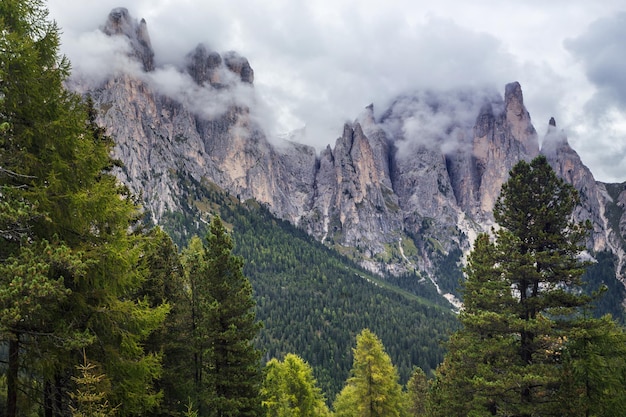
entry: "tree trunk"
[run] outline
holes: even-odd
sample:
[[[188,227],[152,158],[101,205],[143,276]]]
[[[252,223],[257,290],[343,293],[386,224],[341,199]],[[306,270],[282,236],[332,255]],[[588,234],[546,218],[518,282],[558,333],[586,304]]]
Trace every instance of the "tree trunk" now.
[[[53,417],[53,386],[50,381],[46,379],[44,386],[44,398],[43,402],[44,408],[44,417]]]
[[[19,368],[19,335],[14,333],[14,337],[10,338],[9,343],[8,371],[7,376],[7,390],[6,417],[16,417],[17,413],[17,391]]]

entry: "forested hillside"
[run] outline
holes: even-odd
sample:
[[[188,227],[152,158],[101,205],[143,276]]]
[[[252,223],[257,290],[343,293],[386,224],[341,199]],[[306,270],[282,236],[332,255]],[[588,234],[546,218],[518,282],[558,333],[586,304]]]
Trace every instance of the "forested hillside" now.
[[[210,182],[172,171],[166,173],[181,186],[184,210],[166,214],[163,231],[113,174],[121,164],[110,157],[114,142],[96,123],[91,101],[64,89],[70,63],[58,55],[59,28],[49,21],[41,0],[6,0],[0,3],[0,379],[0,416],[82,417],[86,416],[233,417],[316,416],[354,417],[543,416],[617,416],[626,408],[626,331],[609,314],[598,319],[593,304],[618,310],[611,299],[584,291],[584,271],[601,276],[615,259],[602,256],[590,271],[583,243],[592,226],[571,216],[580,203],[579,193],[555,173],[544,156],[516,163],[495,204],[494,217],[500,228],[478,236],[469,255],[462,290],[464,305],[457,317],[436,293],[429,281],[407,276],[391,281],[368,273],[338,253],[312,240],[307,234],[276,218],[254,200],[239,201]],[[451,285],[459,270],[452,252],[439,269]],[[398,287],[413,279],[411,291]]]
[[[193,232],[202,236],[206,224],[198,219],[207,218],[208,213],[217,213],[230,225],[235,246],[233,251],[243,257],[245,274],[252,283],[257,304],[257,317],[265,324],[256,343],[265,353],[265,361],[275,357],[282,359],[286,353],[296,353],[311,364],[321,387],[331,400],[342,387],[352,363],[352,349],[355,337],[363,328],[369,328],[380,337],[399,370],[401,381],[406,382],[415,365],[430,373],[442,361],[444,350],[443,343],[456,327],[456,318],[447,304],[439,305],[401,289],[362,269],[335,251],[329,249],[287,222],[277,219],[264,207],[252,201],[242,203],[211,184],[198,182],[186,176],[180,183],[184,185],[188,196],[186,213],[194,213],[187,217],[180,213],[170,214],[164,226],[182,248]],[[446,303],[436,293],[428,281],[413,286],[415,293],[421,289],[439,303]]]

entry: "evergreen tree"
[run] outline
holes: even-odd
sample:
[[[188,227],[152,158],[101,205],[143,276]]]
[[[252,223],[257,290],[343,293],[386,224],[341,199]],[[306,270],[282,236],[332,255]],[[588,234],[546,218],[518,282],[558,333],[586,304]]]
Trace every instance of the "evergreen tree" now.
[[[192,354],[193,350],[189,342],[192,336],[190,317],[190,301],[183,275],[183,268],[178,251],[171,238],[157,226],[147,236],[141,267],[145,269],[146,278],[137,295],[138,299],[145,299],[153,309],[166,302],[170,307],[170,312],[161,326],[148,337],[144,344],[146,352],[162,355],[163,372],[155,387],[155,391],[163,391],[163,401],[153,413],[163,415],[175,415],[183,411],[183,407],[194,392],[193,381]]]
[[[181,259],[184,271],[185,285],[188,289],[187,298],[189,302],[187,311],[188,315],[187,321],[191,336],[188,340],[191,349],[187,359],[189,365],[193,387],[188,395],[190,403],[195,404],[198,408],[197,413],[201,416],[205,416],[206,402],[211,394],[203,378],[203,369],[205,368],[204,353],[208,348],[209,343],[205,324],[208,319],[204,315],[210,301],[209,284],[206,279],[207,267],[205,256],[205,248],[200,238],[193,236],[188,245],[182,252]]]
[[[368,329],[364,329],[357,337],[357,345],[354,351],[354,359],[350,377],[344,388],[338,395],[334,403],[336,417],[389,417],[406,415],[406,405],[401,386],[398,381],[398,373],[385,351],[381,341]]]
[[[274,358],[267,363],[264,382],[261,392],[267,417],[320,417],[329,416],[330,414],[323,395],[313,375],[312,368],[296,354],[287,354],[282,362]]]
[[[209,304],[204,312],[207,319],[203,324],[206,328],[206,335],[209,345],[205,352],[205,367],[203,371],[212,394],[209,400],[210,415],[218,417],[233,417],[256,416],[260,414],[260,401],[259,392],[261,384],[260,359],[262,354],[251,344],[261,328],[261,323],[256,321],[254,308],[255,304],[250,283],[243,273],[243,259],[232,254],[233,244],[219,216],[215,216],[210,224],[206,248],[207,274],[206,278],[209,285]]]
[[[218,215],[211,222],[204,246],[198,238],[193,238],[183,253],[183,262],[190,291],[190,305],[193,351],[192,365],[195,390],[195,402],[200,416],[257,416],[261,414],[260,390],[262,381],[260,365],[261,353],[251,344],[261,327],[255,316],[251,284],[243,273],[243,259],[232,254],[233,243]]]
[[[509,416],[561,415],[577,401],[580,391],[571,387],[581,382],[571,380],[566,372],[586,362],[579,347],[580,335],[584,328],[584,309],[592,300],[581,292],[581,278],[585,265],[579,258],[587,225],[573,223],[571,215],[578,201],[577,193],[572,186],[557,178],[544,157],[540,156],[530,163],[521,161],[513,169],[496,204],[494,216],[502,228],[495,232],[495,241],[491,242],[487,235],[480,235],[468,260],[464,290],[465,307],[460,316],[463,328],[452,336],[449,343],[449,352],[438,370],[430,401],[432,416],[494,415]],[[570,415],[578,415],[579,410],[572,410]],[[614,360],[624,362],[623,356]]]
[[[152,330],[159,326],[167,311],[167,305],[152,308],[134,296],[144,277],[137,267],[141,250],[139,234],[129,233],[136,225],[138,209],[129,193],[108,171],[114,163],[109,156],[113,143],[93,121],[87,107],[80,97],[65,90],[63,83],[69,71],[68,61],[58,55],[59,38],[57,25],[47,20],[47,11],[40,0],[7,0],[0,3],[0,194],[0,207],[8,209],[0,215],[0,259],[3,271],[1,278],[3,316],[0,321],[0,336],[9,349],[7,381],[7,416],[17,415],[17,378],[28,378],[21,391],[31,396],[33,403],[43,404],[43,413],[46,417],[68,413],[73,366],[82,349],[101,364],[113,388],[110,398],[115,404],[123,404],[119,413],[125,415],[143,412],[158,403],[159,395],[150,389],[151,382],[160,372],[159,356],[144,354],[142,343]]]
[[[420,417],[425,415],[429,389],[429,384],[426,375],[422,369],[416,367],[406,385],[407,405],[408,416]]]

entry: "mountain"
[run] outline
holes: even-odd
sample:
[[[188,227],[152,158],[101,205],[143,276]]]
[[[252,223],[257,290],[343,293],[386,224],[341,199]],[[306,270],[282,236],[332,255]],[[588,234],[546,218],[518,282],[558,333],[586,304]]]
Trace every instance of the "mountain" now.
[[[522,88],[516,81],[505,86],[503,97],[498,92],[481,90],[425,91],[402,95],[378,116],[371,104],[352,122],[344,124],[342,135],[320,152],[305,144],[268,137],[254,92],[254,72],[248,60],[235,52],[218,53],[201,44],[189,53],[185,63],[176,68],[156,68],[146,21],[137,22],[124,8],[113,9],[102,29],[107,35],[128,40],[128,59],[138,64],[95,84],[77,78],[72,88],[90,96],[98,113],[98,121],[116,141],[115,157],[124,162],[118,177],[140,196],[152,221],[178,231],[182,242],[190,231],[174,225],[178,215],[192,209],[199,226],[211,208],[198,204],[183,185],[185,181],[213,184],[241,201],[252,199],[265,206],[274,216],[286,221],[370,271],[398,282],[409,291],[425,280],[433,282],[441,295],[454,302],[458,290],[459,267],[476,234],[493,226],[492,209],[510,169],[519,159],[529,160],[543,152],[557,173],[579,190],[583,204],[575,214],[579,220],[590,220],[594,229],[587,243],[590,255],[610,254],[602,257],[613,270],[611,282],[623,301],[625,259],[624,230],[626,222],[624,185],[598,183],[551,119],[542,138],[538,135],[524,104]]]

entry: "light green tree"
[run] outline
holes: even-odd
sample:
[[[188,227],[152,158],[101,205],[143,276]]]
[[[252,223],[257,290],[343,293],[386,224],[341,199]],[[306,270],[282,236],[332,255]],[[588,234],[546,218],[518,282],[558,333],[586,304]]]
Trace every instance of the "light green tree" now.
[[[107,399],[107,394],[110,390],[106,376],[98,371],[98,366],[88,361],[85,353],[83,353],[83,363],[76,367],[79,372],[79,376],[73,376],[72,379],[76,384],[76,389],[69,394],[74,403],[70,405],[71,417],[103,417],[114,416],[117,408],[110,405]]]
[[[264,407],[267,417],[320,417],[329,416],[330,414],[323,395],[313,375],[312,368],[298,356],[290,353],[286,355],[282,362],[275,358],[269,361],[266,366],[265,377],[261,392]]]
[[[351,375],[342,391],[338,395],[333,405],[336,417],[389,417],[406,415],[406,403],[401,386],[398,381],[398,373],[384,349],[382,342],[369,329],[365,329],[356,337],[357,345],[353,351],[354,357]]]

